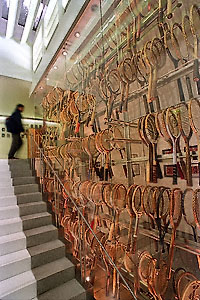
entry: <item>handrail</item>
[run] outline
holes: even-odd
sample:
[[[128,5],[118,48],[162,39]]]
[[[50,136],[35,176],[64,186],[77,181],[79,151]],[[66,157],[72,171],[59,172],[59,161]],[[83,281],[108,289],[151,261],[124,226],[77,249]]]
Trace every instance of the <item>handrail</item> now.
[[[40,153],[41,157],[45,159],[53,174],[58,181],[61,186],[74,206],[78,212],[79,215],[87,226],[97,241],[103,251],[106,255],[109,261],[113,267],[117,272],[121,278],[124,284],[132,296],[135,300],[138,300],[129,285],[126,281],[124,277],[119,270],[116,265],[113,261],[109,254],[93,230],[81,211],[76,203],[71,197],[68,193],[61,180],[51,165],[48,160],[48,157],[45,156],[42,149],[39,146],[34,139],[32,134],[31,133],[31,138],[37,147]],[[32,156],[31,159],[33,158]]]

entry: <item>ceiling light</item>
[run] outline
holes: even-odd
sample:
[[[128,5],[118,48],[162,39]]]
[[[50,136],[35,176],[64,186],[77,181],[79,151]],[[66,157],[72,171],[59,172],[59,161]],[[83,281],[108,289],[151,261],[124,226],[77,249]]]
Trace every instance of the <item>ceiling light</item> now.
[[[61,53],[65,56],[67,55],[67,51],[65,50]]]
[[[78,38],[80,37],[80,32],[75,32],[74,36]]]
[[[55,70],[59,68],[56,66],[53,67]]]

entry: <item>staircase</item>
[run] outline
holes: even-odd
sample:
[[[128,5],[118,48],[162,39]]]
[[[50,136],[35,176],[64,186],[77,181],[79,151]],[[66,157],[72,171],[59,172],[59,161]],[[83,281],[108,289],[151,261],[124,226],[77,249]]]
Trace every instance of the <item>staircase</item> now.
[[[27,300],[31,299],[46,300],[86,300],[86,292],[75,278],[75,267],[65,256],[65,246],[58,238],[58,231],[56,227],[52,225],[52,217],[47,211],[46,203],[42,199],[42,195],[39,191],[34,177],[30,168],[28,160],[12,160],[8,166],[8,160],[0,160],[0,300]]]

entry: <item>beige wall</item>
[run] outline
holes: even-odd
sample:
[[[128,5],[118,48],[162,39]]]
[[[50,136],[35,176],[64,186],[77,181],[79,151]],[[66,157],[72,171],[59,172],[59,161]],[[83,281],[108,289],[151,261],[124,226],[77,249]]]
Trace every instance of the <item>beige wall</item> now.
[[[3,76],[0,76],[0,116],[8,116],[14,111],[15,107],[19,102],[25,105],[25,110],[23,116],[27,118],[33,118],[35,113],[34,105],[34,101],[29,98],[29,91],[31,83],[26,81],[11,78]],[[6,158],[11,144],[11,135],[6,132],[5,126],[5,122],[1,120],[0,125],[0,158]],[[26,138],[23,138],[23,146],[16,157],[22,158],[26,158],[27,154],[27,142]]]
[[[21,103],[25,105],[24,117],[34,117],[34,103],[29,98],[29,91],[31,84],[30,82],[3,76],[0,76],[0,115],[10,115],[13,111],[15,108],[16,104]]]

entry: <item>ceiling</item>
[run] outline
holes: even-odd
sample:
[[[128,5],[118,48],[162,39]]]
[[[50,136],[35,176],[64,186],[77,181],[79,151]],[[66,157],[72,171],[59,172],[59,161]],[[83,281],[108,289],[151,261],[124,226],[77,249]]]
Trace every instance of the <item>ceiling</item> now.
[[[23,43],[27,43],[32,45],[34,39],[35,33],[41,20],[44,16],[46,11],[49,0],[0,0],[0,34],[2,37],[11,38],[19,42]]]

